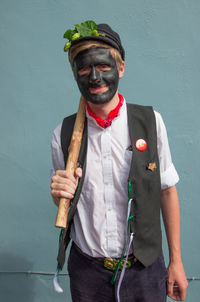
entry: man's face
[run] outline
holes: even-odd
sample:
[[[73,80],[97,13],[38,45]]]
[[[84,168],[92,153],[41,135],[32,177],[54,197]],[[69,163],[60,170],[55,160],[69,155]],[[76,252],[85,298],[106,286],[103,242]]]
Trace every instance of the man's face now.
[[[119,75],[116,63],[114,59],[111,54],[109,49],[101,48],[97,48],[93,49],[89,49],[79,53],[75,59],[74,64],[75,77],[79,88],[81,93],[86,100],[94,104],[103,104],[109,102],[114,96],[117,90],[118,86],[119,79]]]

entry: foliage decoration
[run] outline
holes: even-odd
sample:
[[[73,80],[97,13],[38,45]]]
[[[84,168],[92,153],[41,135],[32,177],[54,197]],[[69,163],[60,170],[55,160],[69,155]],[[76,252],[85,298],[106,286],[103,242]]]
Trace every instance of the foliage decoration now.
[[[63,38],[67,39],[69,40],[65,43],[64,50],[66,52],[67,52],[71,46],[72,41],[74,41],[82,37],[93,36],[105,36],[105,34],[99,33],[98,33],[97,29],[97,25],[94,21],[90,20],[84,22],[79,24],[75,24],[75,28],[73,29],[69,29],[64,33]]]

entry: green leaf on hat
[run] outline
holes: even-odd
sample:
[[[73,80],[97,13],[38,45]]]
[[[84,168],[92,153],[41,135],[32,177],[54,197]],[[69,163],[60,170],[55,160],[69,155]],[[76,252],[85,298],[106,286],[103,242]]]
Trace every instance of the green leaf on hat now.
[[[71,43],[67,43],[78,39],[81,37],[94,36],[98,36],[100,35],[105,36],[104,34],[98,33],[97,29],[97,25],[94,21],[90,20],[89,20],[82,23],[78,24],[75,25],[75,29],[69,29],[65,32],[63,36],[64,38],[70,40],[65,44],[64,51],[68,52],[67,51],[69,50]]]
[[[70,29],[68,30],[64,33],[63,38],[65,38],[69,40],[71,40],[73,35],[78,32],[76,30],[72,30]]]
[[[97,28],[97,26],[95,22],[91,20],[90,21],[86,21],[82,23],[78,24],[75,25],[75,29],[79,32],[82,37],[88,36],[92,35],[93,30],[96,30]]]

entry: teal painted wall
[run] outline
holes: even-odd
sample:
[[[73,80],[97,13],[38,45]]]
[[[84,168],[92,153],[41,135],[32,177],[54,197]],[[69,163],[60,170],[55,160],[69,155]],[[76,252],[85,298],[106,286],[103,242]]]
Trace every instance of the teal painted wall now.
[[[64,41],[62,37],[65,30],[74,24],[89,19],[95,19],[97,23],[109,23],[121,36],[126,52],[126,73],[120,84],[120,90],[129,102],[150,105],[162,114],[167,127],[173,160],[180,176],[180,181],[178,185],[181,207],[182,233],[182,251],[187,277],[200,277],[199,251],[200,247],[199,234],[200,224],[199,215],[200,209],[199,198],[200,194],[199,177],[200,129],[199,124],[200,108],[199,104],[200,88],[199,82],[200,76],[200,37],[199,33],[200,19],[200,2],[196,0],[122,0],[81,1],[73,0],[0,0],[0,145],[0,190],[1,194],[0,203],[0,271],[33,271],[54,272],[56,265],[57,244],[59,231],[54,228],[56,209],[51,200],[49,173],[51,166],[50,137],[53,130],[63,117],[76,111],[79,100],[79,92],[73,79],[67,58],[63,51]],[[62,277],[61,282],[65,290],[64,294],[53,293],[52,276],[25,274],[0,274],[0,302],[22,301],[20,302],[70,301],[68,277]],[[200,288],[200,281],[193,281],[189,286],[186,302],[199,302]],[[167,262],[166,242],[164,240],[164,248]]]

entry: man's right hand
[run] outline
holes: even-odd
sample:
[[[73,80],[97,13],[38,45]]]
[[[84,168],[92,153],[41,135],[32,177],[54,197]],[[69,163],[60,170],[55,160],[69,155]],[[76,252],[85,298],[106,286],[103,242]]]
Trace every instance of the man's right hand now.
[[[56,205],[57,205],[58,207],[60,198],[63,197],[67,199],[72,199],[76,190],[78,182],[78,178],[81,178],[82,176],[82,170],[79,166],[79,168],[77,168],[75,172],[75,176],[74,177],[71,173],[64,170],[57,170],[55,175],[51,178],[51,194]]]

